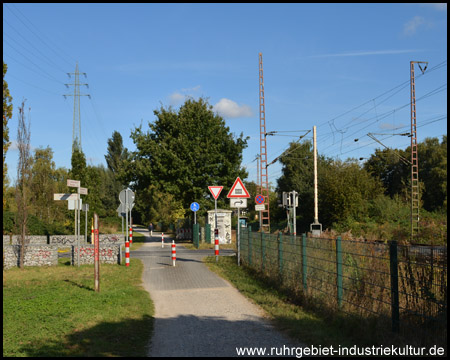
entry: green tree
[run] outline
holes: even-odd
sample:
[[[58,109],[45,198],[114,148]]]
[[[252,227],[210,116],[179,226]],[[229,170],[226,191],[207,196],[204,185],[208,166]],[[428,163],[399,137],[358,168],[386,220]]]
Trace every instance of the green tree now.
[[[349,218],[359,221],[366,219],[369,213],[369,206],[371,201],[383,193],[384,190],[380,181],[369,174],[366,170],[361,168],[355,159],[349,159],[346,161],[337,160],[320,169],[318,185],[319,199],[319,211],[321,222],[326,226],[343,221]]]
[[[69,175],[70,176],[72,180],[78,180],[81,182],[81,186],[84,187],[86,186],[86,159],[84,154],[81,149],[79,149],[76,145],[72,153],[71,162],[71,169]]]
[[[205,99],[196,100],[188,99],[177,113],[172,107],[155,110],[154,114],[157,118],[154,123],[149,123],[150,131],[145,133],[142,128],[142,124],[132,132],[131,136],[137,149],[128,160],[124,161],[125,177],[125,183],[132,183],[132,187],[136,192],[136,210],[142,214],[149,214],[151,207],[155,206],[149,198],[143,204],[141,194],[146,193],[150,196],[157,193],[172,195],[175,202],[180,202],[182,208],[188,211],[190,203],[196,200],[200,205],[199,215],[204,215],[207,209],[211,209],[214,203],[207,187],[211,185],[222,185],[225,189],[231,187],[237,176],[244,180],[248,174],[241,167],[243,149],[247,147],[247,140],[242,133],[237,137],[231,134],[223,118],[213,112],[212,107]],[[223,196],[219,202],[220,206],[227,206]],[[154,185],[156,190],[150,190]],[[151,219],[156,222],[161,219]]]
[[[55,169],[55,164],[53,161],[53,152],[50,147],[44,148],[46,149],[40,148],[35,150],[34,159],[32,169],[31,188],[32,192],[31,193],[33,208],[33,214],[41,220],[44,220],[48,223],[53,222],[52,213],[52,209],[54,206],[53,194],[55,189],[55,179],[54,175]]]
[[[6,155],[8,149],[10,144],[9,139],[9,135],[8,122],[12,115],[13,106],[12,105],[12,98],[9,91],[7,82],[5,80],[5,76],[7,72],[7,66],[3,61],[3,208],[5,208],[6,194],[6,189],[8,185],[7,172],[7,164],[5,163]]]

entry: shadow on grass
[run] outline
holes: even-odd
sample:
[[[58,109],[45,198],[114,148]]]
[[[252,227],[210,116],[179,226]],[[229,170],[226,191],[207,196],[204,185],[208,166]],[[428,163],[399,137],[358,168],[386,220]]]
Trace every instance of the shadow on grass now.
[[[105,322],[84,330],[78,331],[75,329],[71,334],[52,339],[47,339],[38,343],[26,344],[21,347],[20,351],[28,357],[60,357],[65,356],[88,357],[111,357],[109,356],[143,357],[147,356],[149,342],[153,329],[153,318],[146,314],[141,320],[129,319],[119,322]]]

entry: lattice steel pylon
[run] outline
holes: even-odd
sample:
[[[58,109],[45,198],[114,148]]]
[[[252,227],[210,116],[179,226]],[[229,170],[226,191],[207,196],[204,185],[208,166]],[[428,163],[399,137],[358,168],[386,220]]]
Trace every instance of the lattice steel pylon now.
[[[90,94],[80,94],[80,85],[84,85],[88,87],[88,84],[86,83],[81,84],[79,80],[79,75],[82,74],[86,77],[86,73],[79,73],[78,68],[78,61],[76,65],[75,73],[67,73],[70,79],[70,75],[74,75],[74,84],[65,84],[67,88],[71,85],[75,86],[74,87],[74,94],[68,94],[62,95],[66,98],[68,96],[73,96],[74,98],[73,128],[72,147],[72,154],[76,147],[81,151],[81,127],[80,104],[80,96],[86,96],[90,97]]]
[[[410,74],[411,78],[410,82],[411,92],[411,241],[415,240],[418,234],[419,228],[419,216],[420,198],[418,170],[418,154],[417,131],[416,110],[415,87],[414,65],[416,62],[423,73],[426,68],[422,69],[420,64],[428,64],[427,62],[415,61],[410,61]]]
[[[259,53],[259,97],[260,119],[260,179],[261,195],[263,195],[265,199],[265,210],[261,212],[261,230],[265,231],[270,233],[269,190],[268,178],[267,161],[267,154],[266,131],[265,108],[264,90],[263,71],[262,53]]]

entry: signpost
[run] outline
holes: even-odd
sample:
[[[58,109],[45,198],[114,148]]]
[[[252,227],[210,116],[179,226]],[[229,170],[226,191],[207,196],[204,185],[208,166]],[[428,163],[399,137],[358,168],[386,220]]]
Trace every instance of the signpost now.
[[[81,197],[80,199],[80,194],[87,195],[89,189],[80,187],[81,185],[79,180],[75,180],[67,179],[67,187],[77,187],[77,193],[66,193],[62,194],[58,193],[54,194],[54,200],[69,200],[69,209],[71,209],[70,201],[74,201],[75,205],[74,207],[75,213],[75,234],[77,245],[77,266],[81,265],[80,264],[79,259],[79,253],[80,243],[79,243],[80,225]],[[84,204],[87,206],[82,210],[86,211],[86,225],[87,223],[87,212],[89,208],[88,204]],[[86,226],[86,241],[87,239],[87,224]]]
[[[239,204],[242,204],[245,199],[245,208],[246,206],[247,198],[251,198],[249,194],[243,183],[239,177],[237,177],[234,183],[227,196],[227,198],[230,198],[230,205],[232,200],[240,200]],[[240,208],[244,206],[233,206],[237,208],[237,213],[238,217],[237,226],[237,240],[238,256],[237,258],[239,267],[240,263]],[[239,203],[236,201],[235,204],[236,205]]]
[[[131,209],[134,204],[134,200],[135,196],[134,192],[127,188],[127,189],[122,190],[119,195],[119,200],[120,202],[123,206],[121,210],[124,210],[126,219],[125,225],[125,229],[129,229],[128,224],[129,226],[128,219],[128,211],[130,211],[130,227],[131,225]],[[128,231],[126,231],[126,243],[128,240]]]
[[[192,204],[191,202],[190,208],[194,213],[194,224],[196,224],[196,213],[199,209],[199,204],[197,202],[193,202]]]
[[[214,230],[215,236],[215,243],[216,263],[218,260],[219,249],[218,248],[218,231],[217,212],[217,199],[223,188],[223,186],[208,186],[209,189],[215,200],[215,232]]]

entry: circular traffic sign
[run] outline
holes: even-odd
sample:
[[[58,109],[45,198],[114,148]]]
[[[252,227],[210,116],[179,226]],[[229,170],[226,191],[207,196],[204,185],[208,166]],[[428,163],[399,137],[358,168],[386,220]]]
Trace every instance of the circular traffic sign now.
[[[124,189],[119,193],[119,197],[120,203],[127,206],[131,206],[134,203],[135,195],[133,191],[129,189]]]
[[[199,204],[197,202],[193,202],[192,204],[191,202],[190,209],[195,212],[199,210]]]
[[[255,202],[258,204],[264,204],[265,199],[263,195],[257,195],[255,198]]]

